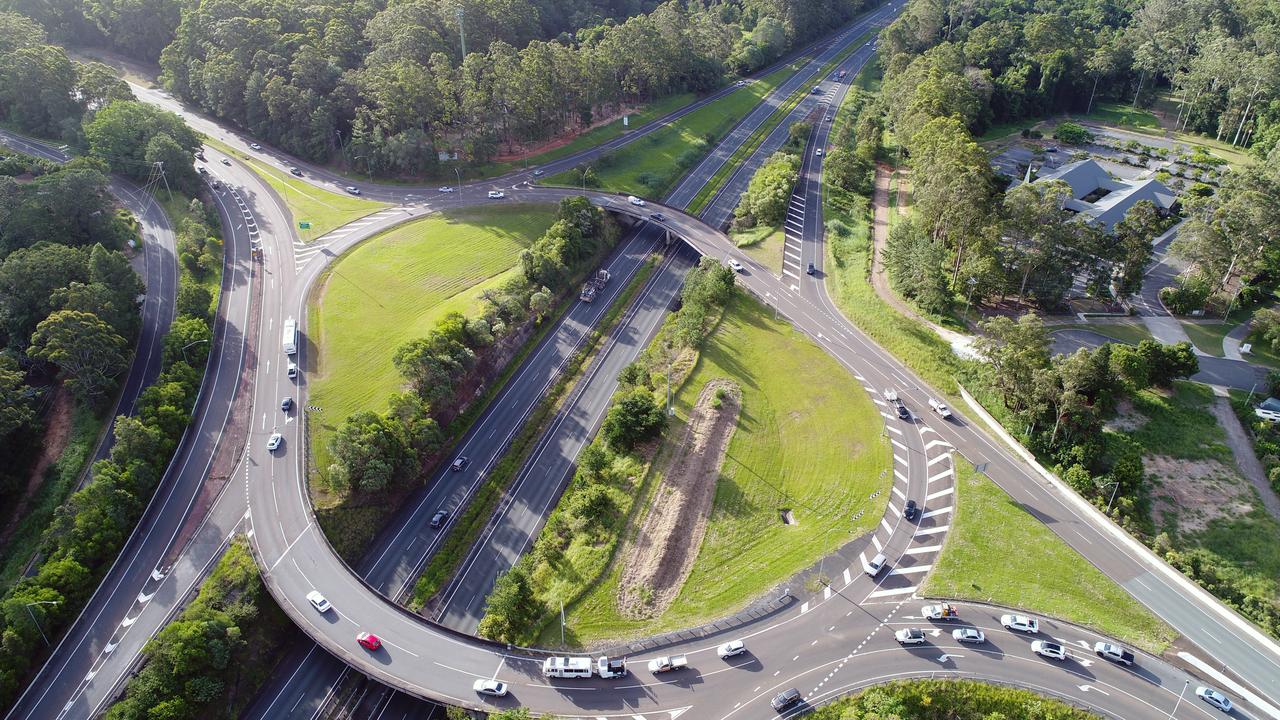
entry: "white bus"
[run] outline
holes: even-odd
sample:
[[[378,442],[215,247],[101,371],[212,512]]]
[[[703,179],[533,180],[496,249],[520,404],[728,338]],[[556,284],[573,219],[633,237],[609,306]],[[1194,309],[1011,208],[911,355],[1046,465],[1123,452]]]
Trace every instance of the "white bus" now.
[[[297,353],[298,335],[297,321],[291,317],[284,323],[283,338],[283,346],[284,350],[287,355],[293,355]]]

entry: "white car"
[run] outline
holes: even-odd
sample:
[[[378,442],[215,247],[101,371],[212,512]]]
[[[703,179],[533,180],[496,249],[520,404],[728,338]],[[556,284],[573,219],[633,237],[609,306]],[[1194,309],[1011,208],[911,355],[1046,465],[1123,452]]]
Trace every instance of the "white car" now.
[[[745,270],[744,266],[738,260],[730,258],[727,263],[729,268],[738,273],[743,273]]]
[[[318,591],[313,590],[306,595],[307,599],[316,610],[321,613],[327,613],[332,607],[328,600]]]
[[[1220,692],[1208,687],[1198,686],[1195,692],[1200,699],[1211,706],[1223,712],[1231,713],[1233,706],[1229,698]]]
[[[260,151],[262,148],[261,144],[255,143],[251,143],[250,148],[255,151]]]
[[[505,198],[505,193],[502,191],[492,190],[487,192],[487,197],[490,199],[501,199]]]
[[[282,443],[283,437],[281,433],[276,432],[270,435],[265,448],[269,451],[274,451],[279,448]]]
[[[628,196],[628,201],[632,206],[642,207],[646,205],[646,202],[642,199],[638,197],[634,196]]]
[[[503,697],[507,695],[508,691],[507,685],[500,681],[489,679],[477,679],[473,685],[473,690],[479,694],[498,697]]]
[[[884,567],[887,562],[887,558],[883,553],[879,553],[870,560],[863,563],[863,571],[869,576],[875,578]]]
[[[347,186],[343,189],[349,194],[355,196],[359,196],[362,194],[360,189],[354,186]]]
[[[540,169],[539,169],[532,171],[532,175],[535,177],[540,177],[544,175],[544,171]]]
[[[1002,626],[1009,630],[1033,634],[1038,634],[1038,620],[1030,617],[1011,614],[1004,614],[1000,619]]]
[[[290,361],[287,366],[287,371],[286,373],[288,378],[293,379],[297,377],[298,373],[298,368],[296,364]]]
[[[817,148],[816,151],[816,156],[820,157],[823,156],[823,149],[821,148]]]
[[[922,630],[915,628],[906,628],[895,632],[895,637],[898,643],[902,645],[912,645],[923,644],[925,641],[925,636]]]
[[[952,632],[952,636],[955,641],[963,643],[981,644],[986,642],[984,631],[972,627],[956,629]]]
[[[1037,640],[1032,643],[1031,647],[1032,651],[1041,656],[1047,658],[1061,661],[1066,659],[1066,652],[1063,646],[1054,642]]]
[[[717,650],[717,654],[721,659],[725,659],[746,653],[745,644],[740,640],[730,641],[719,646]]]
[[[438,192],[445,193],[452,193],[455,189],[451,186],[442,186],[438,188]]]

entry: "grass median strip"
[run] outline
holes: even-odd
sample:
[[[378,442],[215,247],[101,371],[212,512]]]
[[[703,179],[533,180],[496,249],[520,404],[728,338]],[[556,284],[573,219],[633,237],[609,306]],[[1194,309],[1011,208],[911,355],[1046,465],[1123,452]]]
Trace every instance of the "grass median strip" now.
[[[310,224],[309,228],[295,230],[300,238],[307,242],[320,237],[335,229],[391,205],[322,189],[260,159],[234,149],[218,140],[206,137],[203,142],[230,156],[236,158],[248,166],[279,194],[287,206],[294,224],[305,222]]]
[[[1042,521],[1025,510],[992,481],[975,471],[973,466],[956,456],[955,516],[944,546],[921,590],[924,595],[980,601],[1014,607],[1084,625],[1158,655],[1175,639],[1176,633],[1101,571],[1056,536]]]
[[[764,141],[773,131],[812,90],[806,85],[796,90],[766,119],[716,172],[708,182],[703,186],[690,204],[688,210],[692,214],[698,214],[706,207],[733,173]],[[814,76],[819,81],[824,78],[841,62],[865,43],[874,33],[868,31],[854,41],[829,62]]]
[[[577,380],[597,351],[601,339],[607,335],[657,268],[657,263],[651,259],[642,265],[568,364],[555,383],[527,419],[507,450],[474,494],[417,581],[407,605],[411,610],[418,611],[447,584],[493,514],[504,492],[516,476],[557,410],[566,392]]]

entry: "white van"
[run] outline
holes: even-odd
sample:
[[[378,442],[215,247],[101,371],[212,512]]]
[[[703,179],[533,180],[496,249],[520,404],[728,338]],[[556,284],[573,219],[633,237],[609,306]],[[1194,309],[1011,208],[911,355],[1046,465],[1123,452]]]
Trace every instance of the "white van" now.
[[[645,206],[646,202],[642,199],[638,197],[634,196],[628,196],[628,201],[631,205],[641,207]]]
[[[882,553],[878,553],[869,561],[864,562],[863,567],[865,573],[872,578],[876,577],[886,564],[888,558]]]
[[[548,657],[543,664],[543,674],[549,678],[589,678],[593,675],[592,658],[555,657]]]

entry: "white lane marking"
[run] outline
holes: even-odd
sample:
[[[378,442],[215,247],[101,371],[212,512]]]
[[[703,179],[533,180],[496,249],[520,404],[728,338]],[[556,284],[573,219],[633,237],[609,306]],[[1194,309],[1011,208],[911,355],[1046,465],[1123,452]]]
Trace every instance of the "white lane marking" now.
[[[942,440],[933,440],[926,444],[925,449],[926,451],[930,450],[935,447],[941,446],[950,448],[954,447],[951,444]]]
[[[919,566],[913,566],[902,568],[896,568],[889,572],[890,575],[904,575],[924,573],[929,571],[932,566],[930,565],[921,565]]]
[[[797,279],[798,281],[799,277],[798,274],[791,272],[785,268],[784,267],[783,272],[784,275],[788,275]]]
[[[932,500],[948,495],[954,492],[954,487],[949,487],[947,488],[930,494],[926,496],[926,502]]]
[[[843,572],[843,578],[846,585],[852,582],[850,571],[847,567]]]
[[[932,458],[927,461],[927,465],[931,466],[944,461],[950,459],[950,454],[944,454]]]
[[[904,465],[908,465],[908,459],[899,455],[895,454],[894,457],[897,462]]]
[[[892,445],[906,451],[908,450],[908,447],[903,443],[895,439],[891,438],[890,440]]]
[[[883,546],[877,535],[872,534],[872,542],[875,546],[878,553],[883,550]]]
[[[922,519],[926,519],[934,517],[942,514],[949,513],[954,509],[951,505],[947,507],[930,511],[926,513],[922,516]]]
[[[894,475],[899,479],[905,482],[909,482],[908,481],[907,477],[895,468],[894,471]]]
[[[917,537],[941,533],[945,532],[949,529],[949,525],[939,526],[939,527],[917,530],[913,536]]]
[[[891,487],[893,493],[897,495],[901,499],[905,501],[907,499],[905,494],[896,484]]]
[[[824,588],[823,596],[825,600],[829,599],[832,593],[830,586],[829,585]]]
[[[950,468],[929,477],[928,480],[930,483],[944,478],[952,476],[954,474],[954,470]]]
[[[898,595],[909,594],[913,593],[917,588],[915,585],[911,587],[876,591],[869,594],[867,598],[874,598]]]
[[[891,432],[895,433],[899,435],[903,435],[903,431],[901,429],[894,426],[887,426],[887,429]]]
[[[938,551],[942,548],[942,544],[936,544],[934,545],[924,546],[908,549],[903,553],[907,555],[915,555],[926,554]]]
[[[892,528],[883,516],[881,520],[881,525],[885,530],[888,534],[892,535]]]

